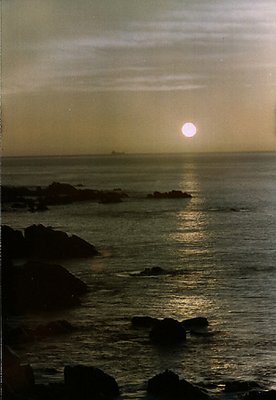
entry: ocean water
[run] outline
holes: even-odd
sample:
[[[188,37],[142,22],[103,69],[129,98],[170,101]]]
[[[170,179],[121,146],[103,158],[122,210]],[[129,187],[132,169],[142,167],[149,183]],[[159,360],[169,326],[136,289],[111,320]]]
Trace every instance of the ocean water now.
[[[19,322],[32,326],[54,319],[66,319],[78,328],[72,334],[51,338],[19,347],[17,351],[25,362],[30,362],[37,372],[37,380],[41,382],[61,379],[64,364],[79,363],[97,366],[115,377],[121,387],[122,399],[146,399],[145,386],[148,379],[168,368],[192,382],[219,384],[230,379],[254,380],[276,389],[276,153],[247,153],[241,154],[178,155],[127,155],[107,156],[4,158],[2,165],[2,183],[12,185],[47,185],[54,181],[63,182],[98,189],[122,188],[130,197],[120,204],[77,203],[70,205],[52,207],[45,213],[31,213],[20,210],[2,212],[2,222],[18,229],[40,223],[78,235],[94,244],[102,255],[89,260],[72,260],[60,263],[89,285],[89,293],[83,297],[81,307],[58,313],[22,316]],[[132,328],[130,322],[133,315],[147,315],[160,318],[171,317],[181,320],[191,317],[204,316],[208,317],[210,335],[205,337],[188,335],[185,344],[164,348],[152,345],[145,330]],[[147,200],[145,195],[156,190],[167,191],[175,189],[192,193],[192,199]],[[178,274],[151,277],[135,276],[136,272],[156,265]],[[58,375],[49,377],[42,371],[46,366],[58,369]]]

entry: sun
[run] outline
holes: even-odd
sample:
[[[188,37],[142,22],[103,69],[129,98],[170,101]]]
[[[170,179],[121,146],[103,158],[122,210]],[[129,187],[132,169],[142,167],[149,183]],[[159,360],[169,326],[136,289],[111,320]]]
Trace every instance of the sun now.
[[[182,127],[182,132],[185,137],[192,137],[197,133],[197,129],[195,125],[191,122],[186,122]]]

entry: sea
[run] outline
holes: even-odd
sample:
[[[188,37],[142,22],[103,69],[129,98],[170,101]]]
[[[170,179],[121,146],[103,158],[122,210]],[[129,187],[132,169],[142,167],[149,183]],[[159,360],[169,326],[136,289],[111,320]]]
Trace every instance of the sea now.
[[[223,383],[232,380],[254,380],[268,388],[276,388],[276,153],[212,153],[206,154],[159,154],[135,155],[121,154],[84,156],[10,157],[2,159],[2,185],[46,186],[55,181],[95,189],[123,189],[130,197],[117,204],[101,204],[94,202],[84,202],[50,207],[46,212],[31,213],[25,210],[2,210],[2,223],[17,229],[23,229],[32,224],[42,224],[77,235],[95,245],[101,255],[90,259],[77,259],[58,262],[88,284],[89,291],[82,299],[81,306],[60,312],[28,315],[16,318],[13,322],[33,327],[51,320],[66,319],[77,328],[71,333],[17,346],[21,361],[33,365],[37,382],[45,383],[62,380],[64,365],[73,364],[93,365],[113,376],[119,384],[122,399],[147,399],[146,386],[148,379],[169,368],[181,377],[209,388],[210,393],[220,398],[235,399],[234,395],[222,395]],[[143,315],[159,318],[171,317],[180,320],[200,316],[207,317],[209,322],[208,335],[188,335],[185,343],[172,346],[156,346],[149,341],[148,330],[132,328],[131,317]],[[166,192],[172,190],[182,190],[193,195],[191,199],[149,199],[146,195],[155,191]],[[157,276],[138,275],[143,269],[159,266],[169,273]],[[47,375],[47,368],[56,368],[56,375]]]

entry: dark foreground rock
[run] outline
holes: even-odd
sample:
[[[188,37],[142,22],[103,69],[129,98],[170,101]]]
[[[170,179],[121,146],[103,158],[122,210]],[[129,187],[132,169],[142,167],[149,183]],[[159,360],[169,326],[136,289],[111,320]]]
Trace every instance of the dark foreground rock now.
[[[93,399],[97,400],[112,399],[119,395],[119,388],[117,383],[115,379],[98,368],[80,365],[75,366],[66,366],[64,369],[64,381],[67,392],[71,394],[72,398],[89,400]]]
[[[173,399],[198,400],[209,400],[210,398],[207,393],[200,389],[196,386],[183,379],[181,381],[178,375],[171,371],[167,370],[160,374],[159,374],[152,378],[148,381],[147,390],[149,394],[156,396],[159,398]]]
[[[169,192],[162,192],[156,191],[152,194],[148,194],[147,197],[147,198],[152,199],[176,199],[191,198],[192,196],[192,195],[186,192],[183,192],[179,190],[173,190]]]
[[[149,335],[151,342],[156,344],[165,345],[176,344],[182,342],[186,340],[186,332],[180,322],[171,318],[164,318],[166,319],[156,321],[151,330]]]
[[[23,258],[28,256],[28,250],[27,248],[25,239],[22,232],[18,230],[15,230],[10,227],[4,224],[1,228],[1,239],[2,253],[2,257],[9,258],[18,258],[22,257]]]
[[[3,354],[3,398],[7,400],[86,400],[111,400],[115,398],[119,395],[119,388],[115,379],[96,367],[79,365],[75,366],[66,366],[64,369],[64,382],[60,382],[47,384],[35,384],[33,371],[30,365],[22,365],[17,355],[8,347],[4,345]],[[50,374],[57,373],[55,369],[49,369]]]
[[[7,346],[3,346],[2,361],[2,368],[3,374],[2,378],[3,388],[3,394],[5,399],[14,398],[19,394],[25,394],[29,392],[33,389],[34,385],[34,378],[33,371],[30,365],[22,365],[18,356]]]
[[[6,258],[24,258],[28,257],[47,258],[85,258],[92,257],[99,254],[93,245],[75,235],[70,236],[66,233],[62,231],[52,229],[41,224],[27,227],[24,231],[24,235],[19,231],[13,229],[7,225],[2,226],[2,243],[3,253]]]
[[[8,265],[4,267],[5,271],[3,275],[3,310],[9,314],[19,314],[27,312],[49,311],[56,310],[80,304],[79,296],[87,292],[87,285],[60,265],[31,261],[19,266]]]
[[[242,400],[276,400],[276,390],[268,390],[266,391],[252,391],[247,393],[242,396]]]

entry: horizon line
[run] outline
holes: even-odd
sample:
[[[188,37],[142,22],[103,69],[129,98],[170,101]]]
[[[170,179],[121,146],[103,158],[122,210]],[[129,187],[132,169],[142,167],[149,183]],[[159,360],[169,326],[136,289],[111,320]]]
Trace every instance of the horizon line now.
[[[90,153],[68,154],[37,154],[15,155],[4,155],[2,154],[1,158],[39,158],[52,157],[50,158],[59,157],[82,157],[109,156],[115,158],[127,156],[141,156],[146,155],[150,156],[167,155],[191,155],[226,154],[236,154],[249,153],[253,154],[260,153],[276,153],[276,149],[274,150],[240,150],[234,151],[236,150],[228,151],[224,150],[218,151],[207,151],[185,152],[143,152],[139,153],[129,152],[117,152],[113,153],[113,151],[109,152],[101,153]]]

